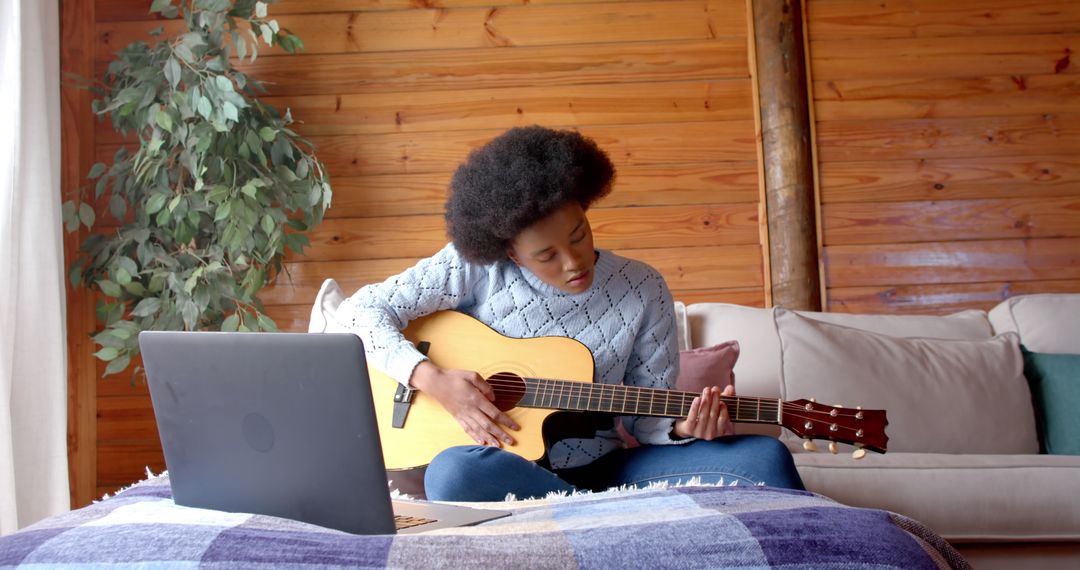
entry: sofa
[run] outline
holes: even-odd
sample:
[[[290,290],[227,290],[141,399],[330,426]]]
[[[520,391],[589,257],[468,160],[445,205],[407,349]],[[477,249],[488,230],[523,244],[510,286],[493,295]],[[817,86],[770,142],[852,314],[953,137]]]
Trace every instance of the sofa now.
[[[1070,444],[1046,451],[1047,420],[1039,405],[1039,389],[1025,378],[1025,353],[1080,355],[1080,294],[1039,294],[1009,298],[989,311],[968,310],[946,316],[821,313],[755,308],[719,303],[676,304],[684,350],[737,340],[741,351],[733,371],[738,394],[785,399],[815,398],[818,402],[888,411],[889,451],[884,454],[869,453],[856,461],[846,445],[830,453],[826,442],[816,442],[817,451],[808,451],[803,440],[777,427],[739,424],[736,431],[774,434],[787,444],[808,489],[849,505],[878,508],[907,515],[927,524],[956,546],[976,568],[1080,568],[1080,455],[1076,455],[1080,434],[1072,422],[1060,437],[1072,438]],[[1068,423],[1079,414],[1059,411],[1080,392],[1080,376],[1074,366],[1064,396],[1052,394],[1048,406],[1059,406],[1058,423]],[[1075,364],[1080,356],[1061,357]]]
[[[978,568],[1080,568],[1080,456],[1046,452],[1032,389],[1024,374],[1025,358],[1021,345],[1034,354],[1080,354],[1080,294],[1024,295],[1006,300],[990,311],[968,310],[946,316],[842,314],[766,309],[719,303],[675,304],[680,348],[684,357],[722,347],[711,356],[718,385],[734,379],[738,395],[794,400],[810,398],[822,403],[888,411],[888,453],[857,453],[850,445],[837,445],[833,454],[827,441],[817,442],[812,452],[801,439],[773,424],[737,424],[736,432],[772,435],[788,444],[807,489],[851,506],[883,509],[919,520],[948,540]],[[332,315],[345,295],[331,278],[323,284],[312,309],[309,332],[341,332]],[[1080,376],[1072,383],[1080,389]]]

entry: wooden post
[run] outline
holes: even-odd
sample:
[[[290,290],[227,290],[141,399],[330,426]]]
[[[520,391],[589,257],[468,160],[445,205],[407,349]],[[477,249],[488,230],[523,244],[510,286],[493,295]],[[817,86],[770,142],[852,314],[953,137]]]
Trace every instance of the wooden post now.
[[[97,451],[96,444],[97,376],[92,344],[88,335],[96,326],[93,295],[83,287],[75,288],[67,281],[68,394],[68,437],[69,479],[72,509],[85,506],[98,496],[96,487]],[[73,79],[62,77],[61,94],[61,188],[63,200],[76,199],[94,160],[94,117],[91,109],[92,93],[77,86]],[[84,78],[94,78],[94,2],[79,0],[62,0],[61,5],[61,68],[63,73],[72,73]],[[87,231],[82,227],[77,233],[64,233],[65,264],[71,264]]]
[[[767,214],[772,305],[805,310],[820,310],[821,304],[814,181],[811,148],[811,128],[808,104],[802,23],[801,0],[751,0],[753,20],[765,181],[765,207]]]

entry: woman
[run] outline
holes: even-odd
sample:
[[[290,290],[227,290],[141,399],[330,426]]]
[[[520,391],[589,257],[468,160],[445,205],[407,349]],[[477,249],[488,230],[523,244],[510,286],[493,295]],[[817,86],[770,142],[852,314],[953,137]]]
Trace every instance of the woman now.
[[[519,497],[540,497],[551,491],[594,490],[659,481],[680,482],[698,476],[703,482],[756,483],[802,489],[789,452],[776,439],[759,436],[720,437],[729,418],[717,388],[706,389],[694,400],[687,418],[679,420],[645,417],[622,418],[623,425],[644,445],[626,450],[612,425],[554,443],[542,466],[499,448],[512,442],[516,423],[492,403],[494,392],[476,371],[440,368],[420,354],[399,332],[413,319],[450,308],[471,315],[507,337],[566,336],[584,343],[594,355],[596,382],[668,389],[674,385],[679,363],[671,294],[660,274],[648,265],[595,248],[586,210],[610,191],[615,169],[607,156],[594,142],[576,132],[530,127],[512,129],[471,153],[452,178],[445,214],[451,243],[404,273],[361,289],[339,307],[337,319],[363,337],[371,364],[394,378],[435,398],[479,445],[449,448],[434,459],[425,474],[425,491],[431,500],[480,501],[503,500],[509,492]],[[722,395],[734,395],[730,386]]]

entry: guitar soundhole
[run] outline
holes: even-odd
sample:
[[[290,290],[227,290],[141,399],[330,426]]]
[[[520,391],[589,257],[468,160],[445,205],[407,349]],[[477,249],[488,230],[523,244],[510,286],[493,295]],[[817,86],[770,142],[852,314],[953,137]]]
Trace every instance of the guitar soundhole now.
[[[526,385],[522,377],[509,372],[499,372],[489,377],[487,381],[492,386],[496,397],[494,403],[501,411],[507,411],[517,406],[526,393]]]

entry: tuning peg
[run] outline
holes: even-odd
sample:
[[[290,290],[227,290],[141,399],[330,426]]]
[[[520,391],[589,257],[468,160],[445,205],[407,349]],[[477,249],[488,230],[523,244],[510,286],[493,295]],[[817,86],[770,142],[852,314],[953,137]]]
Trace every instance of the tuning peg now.
[[[836,442],[834,441],[830,441],[829,446],[829,451],[833,454],[837,454],[838,452],[838,446]]]
[[[813,452],[817,452],[817,447],[815,443],[812,439],[807,439],[803,442],[803,446],[806,451]]]
[[[860,448],[853,451],[852,456],[853,460],[859,460],[865,457],[866,453],[865,449]]]

